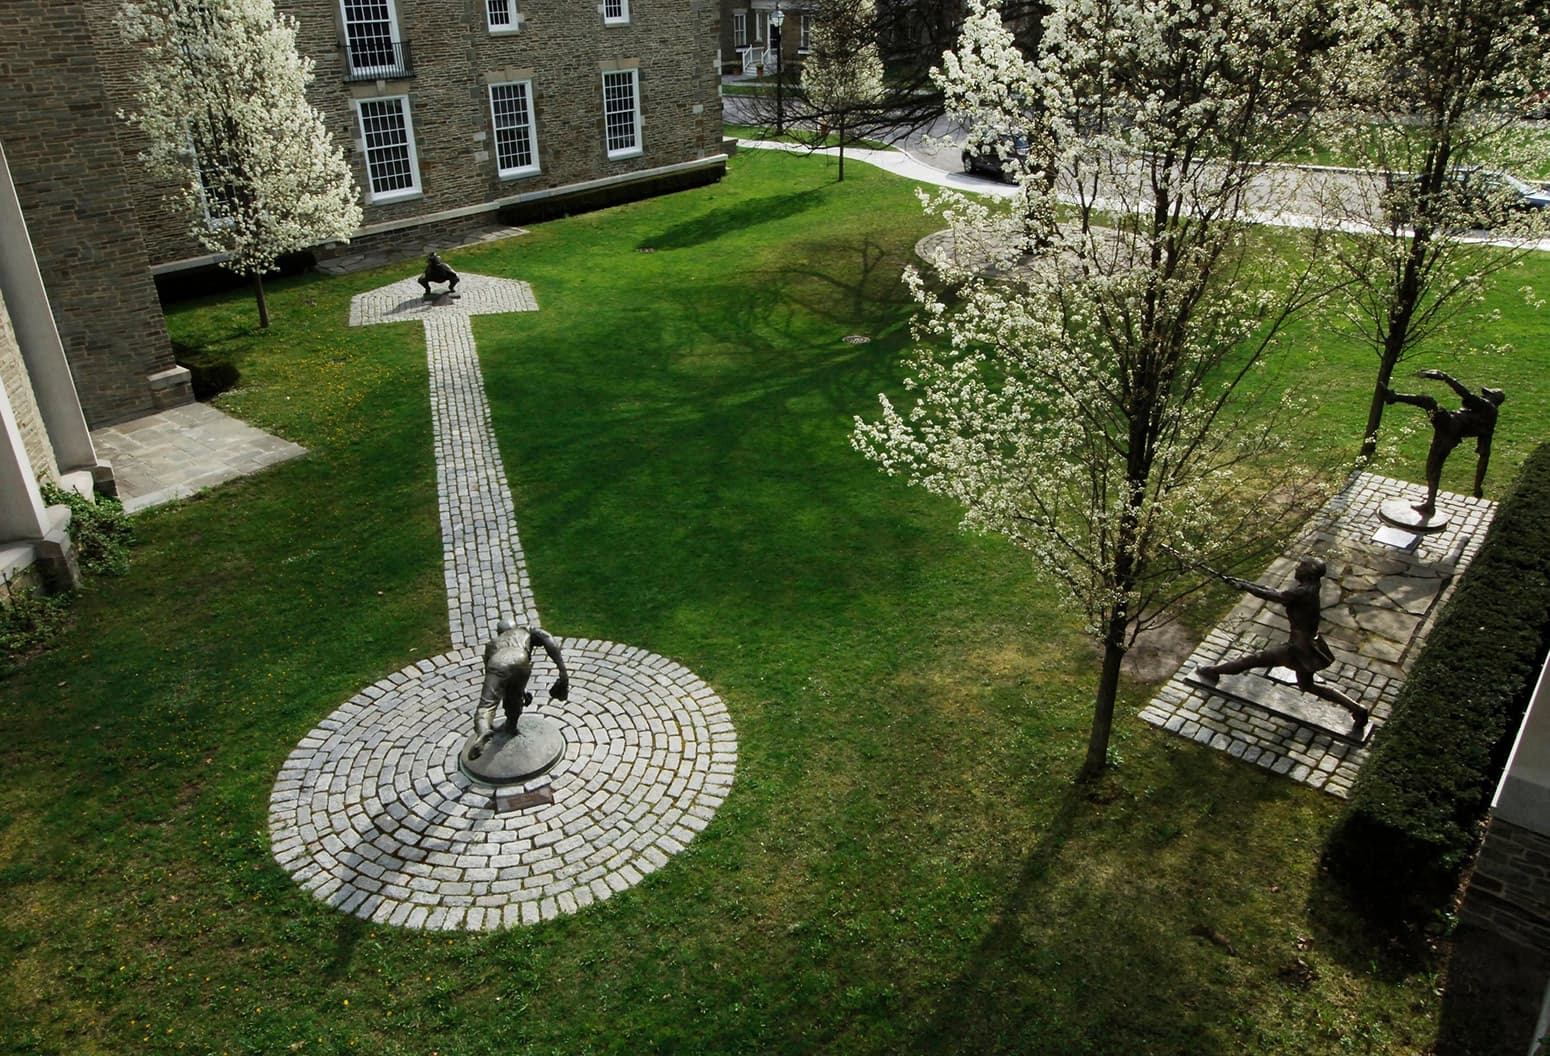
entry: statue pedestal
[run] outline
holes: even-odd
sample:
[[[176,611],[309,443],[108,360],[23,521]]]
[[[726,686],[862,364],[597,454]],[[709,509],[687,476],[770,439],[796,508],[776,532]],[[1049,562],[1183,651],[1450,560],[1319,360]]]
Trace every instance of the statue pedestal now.
[[[1359,736],[1353,736],[1354,721],[1349,712],[1339,705],[1299,690],[1294,671],[1278,667],[1267,671],[1260,669],[1234,674],[1223,674],[1213,681],[1192,672],[1186,677],[1188,682],[1205,690],[1222,694],[1241,703],[1253,705],[1277,715],[1330,734],[1339,739],[1360,744],[1370,737],[1373,729],[1370,722]]]
[[[458,766],[462,773],[475,782],[496,787],[517,784],[546,773],[563,757],[565,746],[563,727],[554,719],[538,714],[524,714],[514,734],[500,727],[476,759],[469,754],[479,739],[475,736],[468,739],[458,757]]]
[[[1393,498],[1382,503],[1379,510],[1380,518],[1390,524],[1418,533],[1440,531],[1450,523],[1450,517],[1443,509],[1439,508],[1429,515],[1424,515],[1415,509],[1412,501],[1404,498]]]

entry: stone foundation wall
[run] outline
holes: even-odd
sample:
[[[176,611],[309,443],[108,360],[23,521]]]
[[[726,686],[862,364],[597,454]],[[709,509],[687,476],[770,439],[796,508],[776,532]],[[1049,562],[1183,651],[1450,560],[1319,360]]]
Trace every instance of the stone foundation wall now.
[[[1461,909],[1461,919],[1487,928],[1508,939],[1544,953],[1550,953],[1550,838],[1499,818],[1490,821]]]

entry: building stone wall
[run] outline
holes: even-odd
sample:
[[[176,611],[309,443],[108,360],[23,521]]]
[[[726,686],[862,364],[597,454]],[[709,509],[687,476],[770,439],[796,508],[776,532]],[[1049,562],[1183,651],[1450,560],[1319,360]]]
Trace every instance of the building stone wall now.
[[[0,294],[0,385],[16,419],[28,461],[35,477],[57,484],[59,477],[54,455],[3,296]]]
[[[95,427],[150,413],[158,404],[149,377],[174,369],[175,363],[148,266],[140,223],[125,171],[124,149],[102,75],[94,32],[100,28],[82,3],[59,0],[7,0],[0,8],[0,114],[7,156],[43,279],[51,294],[56,322],[88,422]]]
[[[629,24],[605,26],[599,4],[562,0],[517,0],[518,32],[490,33],[484,0],[393,0],[397,30],[410,51],[410,76],[351,81],[340,0],[277,0],[276,8],[297,18],[299,50],[314,61],[314,80],[307,92],[344,152],[361,193],[364,230],[464,210],[495,209],[503,199],[711,158],[721,153],[722,113],[715,59],[720,16],[717,0],[631,0]],[[407,96],[420,181],[420,194],[382,204],[369,201],[365,151],[354,101],[394,96]],[[498,176],[488,85],[513,80],[531,80],[539,173],[511,178]],[[136,201],[151,264],[162,267],[207,259],[207,252],[163,201],[169,188],[157,185],[134,159],[140,147],[132,128],[121,135],[143,194]],[[604,147],[602,70],[634,66],[639,70],[642,154],[610,161]],[[135,55],[112,30],[113,0],[88,0],[98,26],[104,80],[115,107],[131,106]]]
[[[1461,913],[1464,920],[1481,925],[1511,940],[1550,955],[1550,838],[1493,816],[1475,865]]]

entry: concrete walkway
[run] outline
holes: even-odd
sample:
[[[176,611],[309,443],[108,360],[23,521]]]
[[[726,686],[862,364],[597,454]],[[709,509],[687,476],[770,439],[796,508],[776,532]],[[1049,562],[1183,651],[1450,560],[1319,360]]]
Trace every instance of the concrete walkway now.
[[[626,890],[663,865],[711,821],[733,783],[737,754],[736,733],[720,697],[681,664],[638,648],[603,641],[559,638],[571,679],[568,701],[540,698],[555,674],[541,665],[533,674],[534,706],[565,727],[565,755],[549,774],[501,793],[525,804],[509,810],[459,771],[456,758],[472,729],[472,714],[483,681],[482,646],[503,611],[536,627],[538,612],[479,368],[470,317],[477,313],[538,310],[531,287],[511,280],[464,273],[458,298],[425,299],[413,278],[355,297],[351,324],[422,323],[427,342],[452,651],[408,666],[354,695],[303,739],[281,769],[271,795],[269,825],[274,859],[316,897],[351,914],[383,924],[438,930],[487,930],[550,920]]]
[[[93,430],[91,436],[99,456],[112,464],[119,497],[128,513],[187,497],[204,489],[307,453],[303,447],[259,430],[206,404],[192,403],[120,424]]]

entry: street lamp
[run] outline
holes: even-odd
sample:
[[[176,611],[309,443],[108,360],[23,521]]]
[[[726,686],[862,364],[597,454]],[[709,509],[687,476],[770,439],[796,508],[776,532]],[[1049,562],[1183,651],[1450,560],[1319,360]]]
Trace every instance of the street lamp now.
[[[785,16],[778,4],[768,18],[771,32],[771,42],[776,52],[776,101],[777,109],[775,130],[777,137],[783,134],[783,86],[781,29]]]

